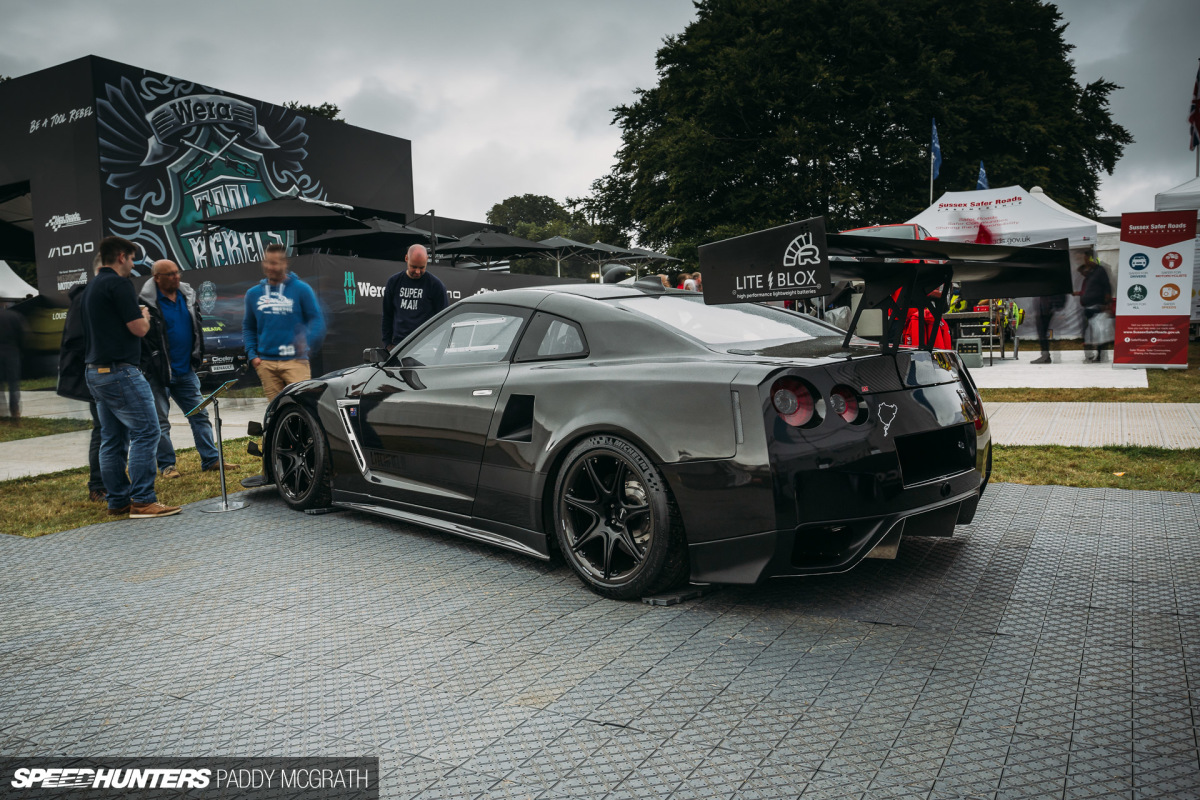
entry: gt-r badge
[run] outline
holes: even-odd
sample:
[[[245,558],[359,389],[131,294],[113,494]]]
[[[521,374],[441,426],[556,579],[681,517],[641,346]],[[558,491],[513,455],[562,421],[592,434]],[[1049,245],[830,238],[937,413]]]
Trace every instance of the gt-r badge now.
[[[898,411],[898,406],[886,403],[879,403],[879,417],[884,426],[884,435],[887,436],[890,426],[894,420]]]

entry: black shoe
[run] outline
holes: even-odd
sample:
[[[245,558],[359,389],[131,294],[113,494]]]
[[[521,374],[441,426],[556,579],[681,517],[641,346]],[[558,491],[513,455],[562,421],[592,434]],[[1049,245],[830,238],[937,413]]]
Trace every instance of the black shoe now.
[[[1039,358],[1035,359],[1030,362],[1032,364],[1047,364],[1052,363],[1052,361],[1049,353],[1043,353]]]
[[[107,494],[106,490],[100,489],[89,490],[89,501],[94,502],[107,502]]]
[[[254,488],[268,485],[268,481],[265,475],[260,473],[260,474],[255,475],[244,478],[240,481],[241,486],[245,488]]]

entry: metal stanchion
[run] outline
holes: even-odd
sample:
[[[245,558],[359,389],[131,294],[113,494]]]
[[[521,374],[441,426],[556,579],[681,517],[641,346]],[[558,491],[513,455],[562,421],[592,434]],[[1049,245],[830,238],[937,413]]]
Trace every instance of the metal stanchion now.
[[[210,507],[199,509],[206,513],[220,513],[240,509],[245,507],[249,504],[244,501],[228,501],[225,466],[223,456],[223,442],[218,397],[236,383],[236,379],[223,384],[206,397],[193,409],[185,414],[186,418],[198,413],[211,404],[213,409],[215,436],[218,453],[219,476],[221,487],[221,502]]]

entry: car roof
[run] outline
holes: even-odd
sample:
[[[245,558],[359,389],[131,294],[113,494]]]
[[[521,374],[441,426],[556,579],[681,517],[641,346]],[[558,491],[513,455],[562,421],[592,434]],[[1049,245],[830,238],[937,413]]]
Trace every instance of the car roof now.
[[[656,278],[651,282],[644,278],[642,282],[612,284],[580,283],[556,284],[512,289],[473,295],[463,299],[464,301],[485,302],[514,302],[524,305],[536,306],[548,294],[563,294],[605,301],[609,300],[650,295],[669,294],[696,296],[696,292],[663,288]]]

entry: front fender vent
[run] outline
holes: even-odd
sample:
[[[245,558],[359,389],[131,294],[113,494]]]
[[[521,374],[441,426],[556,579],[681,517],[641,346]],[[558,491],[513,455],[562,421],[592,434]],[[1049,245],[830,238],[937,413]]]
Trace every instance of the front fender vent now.
[[[534,396],[530,395],[512,394],[508,400],[497,431],[497,439],[518,442],[532,442],[534,407]]]

